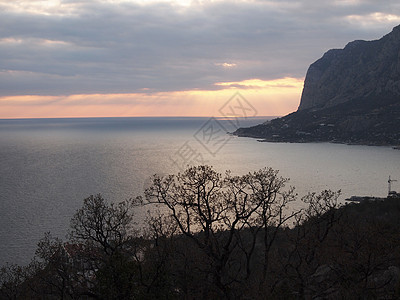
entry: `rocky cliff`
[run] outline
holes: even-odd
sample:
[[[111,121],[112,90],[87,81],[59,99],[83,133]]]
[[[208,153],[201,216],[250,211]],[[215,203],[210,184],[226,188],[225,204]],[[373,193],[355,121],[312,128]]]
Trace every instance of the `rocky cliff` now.
[[[355,99],[366,97],[375,96],[377,101],[379,101],[379,96],[391,94],[394,97],[400,97],[400,26],[396,26],[393,31],[377,41],[363,41],[359,40],[351,42],[343,49],[332,49],[325,53],[322,58],[313,63],[308,69],[301,100],[299,110],[310,109],[320,109],[337,105]]]
[[[396,26],[392,32],[375,41],[354,41],[350,43],[343,49],[331,49],[309,67],[306,77],[303,91],[298,111],[291,114],[251,128],[241,128],[236,131],[235,135],[261,138],[267,141],[290,142],[310,142],[323,141],[347,143],[382,145],[400,145],[400,26]]]

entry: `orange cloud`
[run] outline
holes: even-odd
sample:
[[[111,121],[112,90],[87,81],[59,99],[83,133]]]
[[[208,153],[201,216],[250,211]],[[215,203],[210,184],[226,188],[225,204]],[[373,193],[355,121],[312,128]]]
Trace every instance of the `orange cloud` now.
[[[258,79],[254,79],[236,82],[215,83],[223,89],[212,91],[197,90],[155,93],[114,94],[82,94],[63,96],[42,96],[32,95],[0,97],[0,118],[82,117],[156,116],[219,116],[218,110],[231,98],[234,93],[239,92],[256,108],[260,116],[271,116],[284,115],[297,109],[303,85],[303,79],[289,78],[276,79],[278,80],[265,81]]]
[[[266,88],[270,89],[275,88],[302,88],[303,86],[304,79],[293,78],[289,77],[277,79],[267,81],[258,79],[251,79],[238,82],[222,82],[214,84],[220,86],[230,87],[253,88]]]

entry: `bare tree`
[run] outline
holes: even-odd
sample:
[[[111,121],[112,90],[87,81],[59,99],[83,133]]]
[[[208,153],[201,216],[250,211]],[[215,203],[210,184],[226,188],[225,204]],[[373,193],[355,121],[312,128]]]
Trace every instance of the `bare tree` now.
[[[75,257],[85,269],[84,274],[88,282],[89,292],[108,299],[125,299],[130,297],[135,294],[135,287],[138,275],[137,266],[137,250],[139,252],[137,231],[134,230],[133,213],[132,208],[138,203],[133,200],[128,200],[117,203],[107,203],[101,195],[87,197],[84,201],[83,207],[79,209],[71,220],[71,230],[70,235],[74,251]],[[90,285],[91,277],[96,278]]]
[[[147,203],[154,203],[161,204],[169,221],[174,223],[180,233],[194,243],[206,256],[210,262],[209,271],[215,285],[221,292],[224,297],[228,298],[232,296],[230,290],[231,285],[249,277],[251,272],[251,263],[259,233],[264,229],[264,247],[267,253],[264,257],[264,275],[268,266],[268,252],[275,238],[276,230],[295,214],[291,213],[286,215],[287,204],[295,198],[293,188],[283,192],[287,180],[278,176],[278,172],[271,169],[265,169],[242,176],[232,176],[229,171],[223,176],[208,166],[198,166],[189,168],[182,173],[161,178],[157,176],[154,177],[153,185],[145,191]],[[275,227],[273,233],[268,232],[271,227]]]
[[[101,195],[96,195],[84,199],[83,207],[79,209],[71,220],[71,230],[70,234],[71,240],[78,242],[83,241],[93,243],[97,246],[101,247],[106,255],[111,255],[122,248],[131,238],[133,234],[133,213],[131,209],[136,203],[132,200],[128,200],[117,203],[108,204]]]
[[[337,210],[340,206],[338,199],[341,191],[333,192],[329,190],[325,190],[320,193],[310,193],[301,199],[308,206],[296,215],[295,227],[289,233],[289,246],[286,250],[286,255],[281,257],[283,264],[281,268],[285,271],[285,278],[292,283],[292,291],[297,297],[304,298],[307,292],[309,278],[314,274],[324,261],[321,257],[322,249],[326,248],[325,243],[329,234],[334,226],[341,217]]]
[[[340,192],[324,191],[320,193],[311,193],[302,198],[305,208],[295,210],[290,207],[291,202],[298,199],[293,187],[287,187],[288,179],[280,177],[277,170],[266,168],[240,176],[227,172],[222,174],[207,166],[196,166],[176,175],[154,176],[152,185],[145,191],[145,197],[113,204],[106,202],[100,195],[88,197],[71,220],[70,240],[64,242],[48,234],[39,242],[35,258],[28,267],[6,266],[0,270],[0,296],[4,298],[40,298],[75,299],[85,297],[102,299],[197,298],[205,299],[212,298],[295,298],[348,296],[355,289],[366,296],[382,295],[387,291],[395,296],[395,288],[400,272],[396,266],[398,261],[398,223],[393,223],[397,215],[393,215],[390,222],[383,218],[378,218],[360,219],[361,213],[349,206],[341,209],[338,200]],[[147,226],[139,232],[134,220],[133,212],[137,205],[149,205]]]
[[[19,299],[24,297],[24,293],[22,286],[27,278],[26,272],[26,268],[16,265],[6,265],[0,268],[0,299]]]

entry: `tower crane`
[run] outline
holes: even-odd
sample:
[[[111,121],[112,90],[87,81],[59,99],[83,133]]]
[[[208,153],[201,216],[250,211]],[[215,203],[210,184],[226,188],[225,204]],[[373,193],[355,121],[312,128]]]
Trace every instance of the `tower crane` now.
[[[389,177],[388,184],[388,196],[390,196],[391,192],[391,183],[393,182],[397,182],[397,180],[393,179],[392,180],[390,175]]]

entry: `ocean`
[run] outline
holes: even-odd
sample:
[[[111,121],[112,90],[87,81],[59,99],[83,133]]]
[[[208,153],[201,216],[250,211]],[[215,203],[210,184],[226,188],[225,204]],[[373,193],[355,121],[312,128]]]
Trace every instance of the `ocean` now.
[[[341,201],[353,195],[372,196],[386,196],[388,187],[387,181],[389,176],[399,181],[393,183],[393,189],[400,190],[400,152],[389,147],[383,147],[318,143],[301,144],[289,143],[264,143],[251,138],[238,137],[228,134],[237,128],[260,124],[271,117],[262,117],[242,119],[195,118],[100,118],[0,120],[0,266],[7,263],[27,264],[33,257],[37,242],[48,230],[55,236],[65,238],[69,228],[69,221],[77,209],[81,208],[83,198],[100,193],[107,199],[114,202],[141,195],[153,174],[174,174],[193,164],[209,164],[222,173],[229,169],[235,174],[242,174],[265,167],[271,167],[279,170],[281,176],[290,178],[289,184],[295,187],[300,197],[308,193],[329,189],[342,191]],[[136,214],[139,221],[143,217],[140,211]]]

